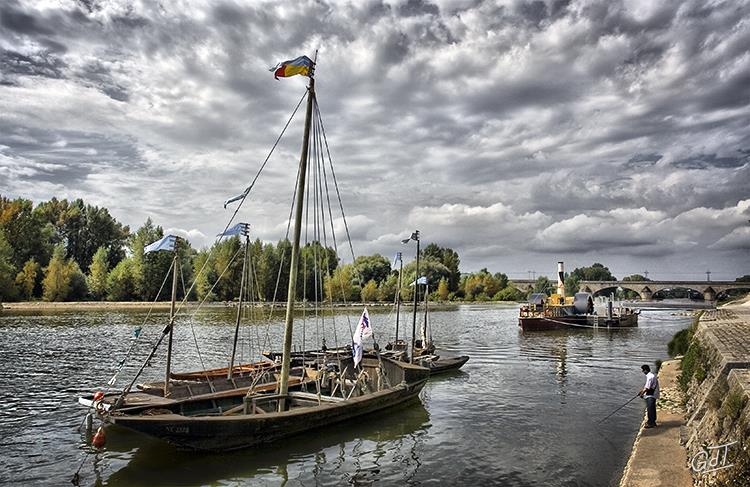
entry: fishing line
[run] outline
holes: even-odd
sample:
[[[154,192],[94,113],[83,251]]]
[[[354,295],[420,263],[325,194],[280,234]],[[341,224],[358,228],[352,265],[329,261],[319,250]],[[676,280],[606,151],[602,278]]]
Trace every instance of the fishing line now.
[[[641,396],[637,394],[631,398],[625,403],[616,409],[611,413],[607,416],[596,422],[597,426],[599,424],[613,415],[635,399],[636,398]]]

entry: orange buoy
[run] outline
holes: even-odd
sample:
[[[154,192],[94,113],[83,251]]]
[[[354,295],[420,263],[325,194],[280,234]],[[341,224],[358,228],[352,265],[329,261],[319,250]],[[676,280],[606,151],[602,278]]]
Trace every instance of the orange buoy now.
[[[98,401],[102,399],[104,397],[104,393],[102,391],[98,391],[94,394],[93,399],[94,401]]]
[[[92,439],[92,444],[95,448],[99,448],[103,447],[106,441],[105,433],[104,432],[103,427],[100,426],[95,434]]]

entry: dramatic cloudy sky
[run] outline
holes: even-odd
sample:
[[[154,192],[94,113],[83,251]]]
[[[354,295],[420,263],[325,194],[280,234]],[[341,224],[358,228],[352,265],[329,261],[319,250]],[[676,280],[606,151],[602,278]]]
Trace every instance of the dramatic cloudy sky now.
[[[241,192],[249,183],[305,89],[306,77],[274,80],[268,69],[279,61],[318,50],[317,91],[356,253],[392,255],[412,229],[421,229],[424,240],[457,249],[465,272],[485,267],[521,278],[531,271],[552,275],[559,259],[570,269],[602,261],[619,277],[648,270],[652,278],[702,279],[710,268],[713,279],[733,279],[750,271],[750,1],[469,1],[459,0],[246,2],[205,1],[3,0],[0,7],[0,194],[35,200],[82,197],[88,203],[107,207],[116,218],[135,229],[149,216],[166,229],[187,235],[197,248],[210,243],[232,212],[221,207],[225,199]],[[240,214],[263,240],[275,241],[283,236],[298,155],[302,117],[297,117]]]

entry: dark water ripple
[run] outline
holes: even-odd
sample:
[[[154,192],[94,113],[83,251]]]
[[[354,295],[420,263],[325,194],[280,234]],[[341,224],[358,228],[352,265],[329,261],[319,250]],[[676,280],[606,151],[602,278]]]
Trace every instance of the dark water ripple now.
[[[463,371],[431,380],[422,392],[422,400],[399,409],[257,449],[218,455],[185,452],[140,435],[121,430],[110,431],[106,451],[90,454],[78,429],[85,413],[76,404],[77,396],[105,385],[133,342],[132,329],[143,324],[146,313],[110,311],[0,314],[0,437],[0,484],[66,485],[82,461],[82,484],[119,486],[158,485],[424,485],[593,486],[616,485],[644,411],[636,401],[599,426],[596,422],[630,398],[641,386],[640,364],[666,358],[665,345],[674,333],[688,325],[690,319],[663,311],[644,312],[637,330],[582,330],[529,334],[520,334],[516,322],[517,307],[476,305],[432,313],[433,334],[441,353],[471,355]],[[175,370],[225,366],[234,319],[232,310],[213,309],[183,318],[175,334]],[[264,321],[242,328],[243,358],[256,356],[263,342],[279,343],[282,319],[276,315],[270,323]],[[147,321],[116,386],[131,378],[163,328],[164,312]],[[389,314],[372,310],[372,324],[382,338],[390,333]],[[336,334],[341,344],[357,314],[336,317]],[[145,372],[145,379],[161,379],[163,355],[160,351]],[[315,320],[307,319],[305,335],[315,337]],[[326,326],[329,346],[334,345],[329,318],[318,330]],[[302,347],[300,329],[294,347]],[[200,343],[200,358],[196,351],[195,340]]]

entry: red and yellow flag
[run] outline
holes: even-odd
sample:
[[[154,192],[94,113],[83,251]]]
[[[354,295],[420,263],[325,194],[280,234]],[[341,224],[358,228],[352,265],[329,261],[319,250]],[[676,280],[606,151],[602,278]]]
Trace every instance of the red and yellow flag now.
[[[313,68],[314,64],[312,60],[306,56],[303,55],[295,59],[282,62],[270,70],[274,72],[274,76],[277,81],[279,77],[288,77],[296,75],[309,76]]]

